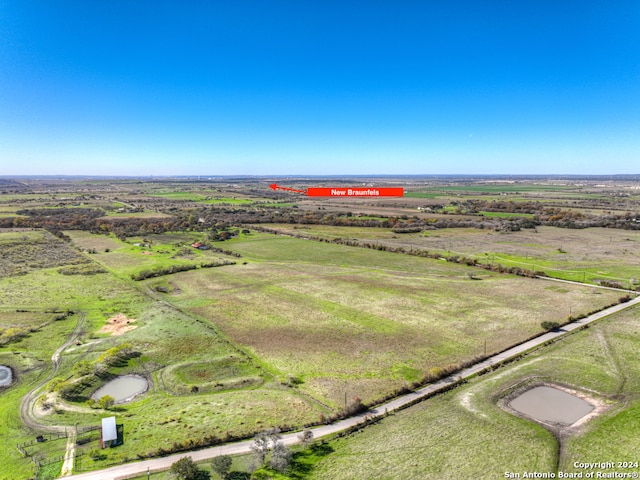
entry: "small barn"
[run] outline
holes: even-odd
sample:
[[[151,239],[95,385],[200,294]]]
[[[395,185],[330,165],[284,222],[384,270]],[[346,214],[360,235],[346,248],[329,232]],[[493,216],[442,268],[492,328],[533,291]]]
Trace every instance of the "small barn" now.
[[[101,448],[109,447],[117,443],[118,439],[118,434],[116,424],[116,416],[112,417],[107,417],[102,419],[101,438]]]

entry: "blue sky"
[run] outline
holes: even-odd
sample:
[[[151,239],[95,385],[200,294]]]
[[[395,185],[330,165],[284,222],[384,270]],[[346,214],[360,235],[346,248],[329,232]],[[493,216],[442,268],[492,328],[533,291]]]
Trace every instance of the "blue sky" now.
[[[640,172],[640,2],[528,1],[223,1],[0,1],[0,174],[181,175],[500,174],[611,174]]]

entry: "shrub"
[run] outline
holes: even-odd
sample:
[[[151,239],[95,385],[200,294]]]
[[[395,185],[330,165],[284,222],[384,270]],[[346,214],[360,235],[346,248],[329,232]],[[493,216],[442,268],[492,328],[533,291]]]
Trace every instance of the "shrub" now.
[[[541,327],[546,331],[550,331],[559,328],[560,324],[557,322],[547,321],[545,321],[541,323]]]
[[[106,459],[106,456],[100,449],[96,448],[92,448],[88,453],[89,457],[93,459],[91,460],[98,461]]]
[[[99,406],[103,409],[109,409],[115,404],[115,400],[112,396],[108,395],[105,395],[100,398],[98,402]]]

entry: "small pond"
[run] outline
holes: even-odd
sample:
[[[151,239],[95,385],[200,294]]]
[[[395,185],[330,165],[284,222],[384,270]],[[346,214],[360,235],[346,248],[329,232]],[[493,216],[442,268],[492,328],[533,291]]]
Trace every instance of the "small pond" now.
[[[93,393],[92,397],[97,401],[102,397],[108,395],[114,398],[116,403],[122,403],[131,400],[136,396],[146,391],[148,387],[148,381],[143,377],[135,375],[125,375],[117,378],[107,383]]]
[[[510,407],[517,411],[542,422],[555,424],[570,425],[574,423],[592,411],[595,407],[584,400],[578,397],[559,389],[547,386],[539,386],[524,392],[514,399],[509,402]]]
[[[9,367],[4,365],[0,365],[0,387],[5,386],[7,386],[11,384],[13,379],[12,375],[12,371]]]

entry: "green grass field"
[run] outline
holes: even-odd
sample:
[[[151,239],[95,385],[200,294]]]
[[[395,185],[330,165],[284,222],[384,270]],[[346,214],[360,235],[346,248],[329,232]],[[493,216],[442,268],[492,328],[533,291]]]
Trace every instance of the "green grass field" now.
[[[263,234],[258,234],[241,240],[228,242],[230,248],[243,254],[250,264],[207,272],[185,272],[172,276],[172,283],[179,287],[180,293],[170,295],[170,302],[212,321],[230,339],[264,361],[277,376],[293,375],[303,381],[299,388],[337,408],[342,406],[345,391],[371,401],[420,378],[430,369],[468,360],[483,353],[486,339],[488,352],[497,351],[539,332],[542,320],[563,321],[570,313],[587,312],[614,301],[620,296],[614,292],[593,293],[589,288],[571,286],[558,290],[547,282],[483,272],[480,281],[470,280],[467,274],[478,270],[435,260]]]
[[[164,198],[172,200],[185,201],[200,201],[204,200],[208,197],[202,193],[186,192],[179,192],[173,192],[153,193],[148,195],[151,197],[155,197]]]
[[[18,414],[18,408],[21,398],[40,381],[45,378],[51,369],[50,357],[53,352],[67,337],[75,326],[77,317],[71,316],[61,320],[54,320],[55,314],[42,312],[32,307],[30,312],[17,312],[13,309],[6,308],[6,304],[0,310],[0,328],[11,326],[30,329],[29,334],[17,340],[0,346],[0,364],[10,366],[15,374],[14,382],[10,387],[0,388],[0,447],[4,453],[0,467],[0,479],[9,480],[28,478],[30,473],[35,471],[34,465],[29,458],[23,458],[16,448],[17,444],[34,439],[37,434],[21,423]]]
[[[137,355],[110,367],[106,378],[92,378],[76,392],[76,400],[56,401],[50,409],[37,412],[40,424],[93,426],[108,412],[89,408],[84,401],[94,389],[116,375],[143,374],[150,382],[150,390],[131,403],[112,410],[125,428],[128,449],[112,449],[99,461],[83,455],[78,468],[84,470],[100,468],[154,452],[192,445],[204,438],[249,435],[273,425],[302,425],[343,408],[344,395],[372,401],[421,378],[430,369],[464,361],[483,353],[486,339],[488,354],[539,332],[541,321],[563,321],[571,311],[575,315],[613,303],[620,294],[567,285],[560,288],[543,281],[486,272],[442,261],[266,234],[248,234],[219,244],[244,256],[240,265],[190,271],[138,282],[128,279],[130,273],[179,261],[171,256],[203,234],[175,233],[147,237],[150,247],[136,246],[143,238],[122,242],[112,237],[71,231],[72,244],[60,243],[53,256],[41,249],[26,273],[0,277],[0,329],[23,327],[34,331],[0,347],[0,361],[17,371],[18,383],[1,392],[3,421],[0,431],[6,447],[13,450],[0,472],[16,479],[32,465],[15,450],[15,443],[32,439],[36,433],[20,425],[17,400],[51,372],[51,354],[68,338],[80,318],[85,318],[79,342],[65,350],[57,377],[71,383],[81,377],[76,365],[95,364],[108,350],[128,342]],[[13,245],[57,242],[40,231],[0,233],[0,242]],[[125,314],[136,328],[116,337],[99,331],[111,316]],[[78,264],[103,265],[109,272],[90,275],[60,274],[60,269]],[[64,442],[49,444],[37,453],[53,458],[64,453]],[[219,256],[213,252],[193,250],[192,263]],[[61,320],[53,320],[52,310],[81,312]],[[74,249],[97,250],[95,254],[81,253]],[[95,447],[95,440],[80,448],[87,450]],[[169,287],[164,294],[154,288],[160,285]],[[480,280],[469,279],[472,271]],[[329,405],[329,410],[313,399]]]
[[[210,192],[202,192],[198,193],[194,192],[168,192],[164,193],[155,193],[148,195],[151,197],[165,198],[169,200],[182,201],[188,201],[206,204],[219,204],[242,205],[252,204],[255,200],[247,198],[227,197],[213,194]]]
[[[397,413],[346,437],[331,439],[307,451],[296,453],[294,467],[289,475],[276,475],[277,480],[305,478],[363,480],[374,478],[394,479],[421,478],[429,479],[458,478],[488,479],[505,478],[505,472],[519,473],[523,479],[524,472],[547,472],[584,473],[588,470],[574,468],[574,462],[635,461],[640,442],[640,365],[636,353],[640,347],[640,309],[636,308],[597,322],[588,329],[573,334],[551,345],[540,348],[516,362],[500,368],[490,374],[474,378],[456,390],[437,396]],[[533,422],[513,415],[498,406],[498,401],[523,385],[534,385],[540,382],[550,382],[568,386],[600,401],[606,407],[601,415],[562,435],[562,449],[553,433]],[[234,457],[233,471],[245,472],[249,456]],[[592,472],[638,472],[637,468],[625,469],[616,467],[608,469],[594,468]],[[201,466],[207,470],[209,461]],[[159,472],[155,478],[163,478]]]
[[[126,277],[139,274],[140,272],[173,267],[194,266],[198,267],[204,263],[213,263],[225,261],[234,261],[238,259],[208,250],[199,250],[190,246],[193,242],[205,240],[203,233],[181,234],[150,235],[145,237],[131,237],[124,242],[112,237],[93,235],[78,231],[67,231],[66,234],[70,236],[76,245],[83,249],[97,251],[91,258],[113,272]]]
[[[575,187],[562,185],[544,184],[533,184],[529,183],[525,184],[500,183],[496,184],[489,184],[477,183],[479,184],[459,185],[450,185],[425,188],[424,192],[446,192],[450,191],[457,192],[470,192],[499,193],[506,192],[510,193],[525,192],[562,192],[575,190]]]
[[[485,217],[494,218],[533,218],[535,214],[519,213],[499,212],[481,211],[480,214]]]
[[[460,255],[473,258],[484,264],[497,263],[509,267],[516,267],[543,272],[554,278],[591,283],[602,281],[618,282],[625,287],[632,287],[632,279],[640,283],[640,256],[637,249],[640,244],[640,233],[636,231],[596,228],[574,230],[542,226],[535,229],[516,232],[498,232],[473,228],[443,229],[407,234],[394,234],[391,229],[325,226],[321,225],[300,226],[274,224],[269,226],[287,233],[314,236],[330,239],[337,238],[355,239],[363,243],[373,241],[387,246],[422,249],[447,256]]]
[[[128,342],[138,354],[128,361],[110,368],[108,377],[102,381],[94,379],[77,395],[87,398],[93,390],[113,376],[132,373],[143,375],[151,381],[151,390],[132,403],[115,408],[113,412],[124,425],[127,437],[127,449],[111,449],[105,458],[96,462],[85,456],[81,468],[98,468],[164,448],[168,449],[210,436],[247,435],[273,424],[300,424],[316,420],[325,411],[274,380],[274,376],[219,335],[215,327],[142,293],[147,288],[107,273],[92,275],[61,275],[57,267],[31,268],[25,275],[0,277],[0,330],[23,328],[29,333],[0,346],[0,364],[9,365],[16,373],[17,383],[0,391],[1,444],[7,454],[0,469],[0,478],[16,479],[28,477],[33,468],[31,461],[20,456],[15,444],[33,439],[39,432],[23,427],[18,416],[19,399],[51,373],[51,355],[71,334],[81,313],[57,321],[51,310],[83,312],[85,320],[79,342],[66,349],[56,378],[72,382],[79,376],[74,366],[87,362],[95,362],[109,349]],[[81,426],[95,425],[108,412],[90,408],[82,401],[58,401],[54,406],[37,414],[39,423],[52,425]],[[134,320],[135,329],[119,336],[98,332],[108,319],[119,312]],[[33,452],[48,459],[64,454],[64,441],[44,444]],[[81,448],[87,450],[95,447],[95,441]],[[177,372],[163,374],[175,365]],[[34,240],[29,235],[25,242]]]
[[[504,472],[556,472],[557,442],[552,434],[537,424],[511,415],[496,405],[498,399],[523,381],[537,382],[546,381],[564,384],[598,398],[608,406],[606,412],[565,437],[558,469],[565,472],[585,472],[573,467],[574,462],[636,461],[640,442],[640,366],[636,353],[640,347],[640,310],[636,308],[610,318],[528,356],[489,375],[478,377],[456,390],[429,400],[394,415],[358,433],[330,442],[333,453],[318,461],[309,478],[315,479],[424,478],[470,478],[487,479],[504,478]],[[614,469],[604,471],[637,472],[639,469]]]

